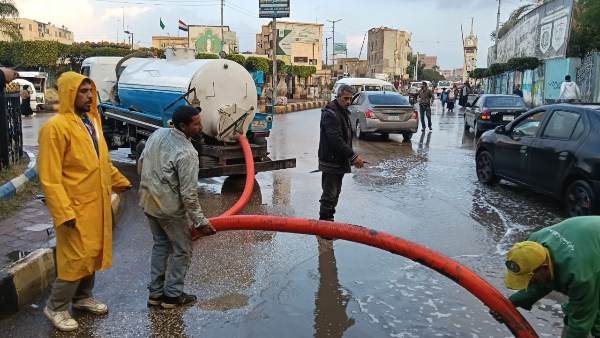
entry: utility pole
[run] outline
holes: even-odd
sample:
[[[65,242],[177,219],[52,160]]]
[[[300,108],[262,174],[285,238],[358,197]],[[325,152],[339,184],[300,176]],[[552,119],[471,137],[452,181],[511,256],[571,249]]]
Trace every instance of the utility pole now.
[[[501,0],[497,0],[498,2],[497,18],[496,29],[495,39],[494,52],[494,62],[497,62],[498,52],[498,44],[499,36],[498,38],[500,23],[500,14],[501,4]]]
[[[325,48],[326,56],[326,60],[325,65],[328,66],[328,43],[329,39],[330,39],[333,37],[329,37],[325,39],[326,41],[326,50]]]
[[[222,46],[221,47],[223,52],[224,48],[224,22],[223,18],[224,6],[224,0],[221,0],[221,42]]]
[[[336,54],[335,47],[335,23],[340,21],[343,19],[340,19],[336,20],[325,20],[332,23],[333,30],[332,41],[332,55],[333,53],[332,57],[334,69],[335,69],[335,65],[336,57],[335,59]]]
[[[272,86],[271,113],[274,114],[275,112],[275,103],[277,95],[277,53],[277,35],[276,18],[273,18],[272,25],[272,67],[273,71],[272,80]]]
[[[415,81],[418,81],[418,68],[419,58],[419,54],[417,51],[416,55],[415,72]]]

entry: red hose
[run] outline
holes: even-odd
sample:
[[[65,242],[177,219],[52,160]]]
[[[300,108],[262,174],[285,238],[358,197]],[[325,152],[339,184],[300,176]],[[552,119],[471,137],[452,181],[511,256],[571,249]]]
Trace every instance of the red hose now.
[[[237,230],[256,230],[277,231],[324,236],[342,239],[375,247],[403,256],[428,267],[438,272],[452,280],[466,289],[492,310],[501,315],[504,323],[517,338],[538,337],[537,334],[513,304],[491,285],[474,272],[451,259],[423,246],[386,233],[350,224],[306,219],[255,215],[233,216],[242,211],[250,199],[254,185],[254,162],[250,146],[245,136],[241,135],[239,140],[243,150],[247,167],[246,174],[246,183],[242,195],[235,205],[220,216],[209,220],[218,231]],[[195,241],[201,235],[193,227],[192,233]]]
[[[246,181],[243,193],[239,200],[228,210],[220,216],[231,216],[236,215],[242,211],[249,201],[253,191],[254,183],[255,171],[254,162],[250,145],[247,139],[244,135],[240,135],[239,140],[244,154],[246,165]]]
[[[315,235],[342,239],[375,247],[403,256],[437,271],[465,288],[492,310],[500,314],[505,324],[516,337],[539,337],[526,320],[510,301],[506,298],[491,285],[474,272],[453,260],[425,247],[390,234],[350,224],[295,218],[287,218],[271,216],[244,215],[240,216],[222,216],[209,219],[217,231],[240,230],[256,230],[275,231]]]

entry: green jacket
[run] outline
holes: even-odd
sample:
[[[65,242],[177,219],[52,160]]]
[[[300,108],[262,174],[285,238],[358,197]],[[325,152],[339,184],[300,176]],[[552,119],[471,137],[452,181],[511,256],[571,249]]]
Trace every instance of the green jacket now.
[[[540,230],[530,235],[527,239],[541,244],[549,250],[553,267],[553,281],[547,284],[530,284],[527,289],[518,291],[509,298],[515,306],[530,310],[533,304],[554,290],[569,296],[568,302],[562,305],[563,311],[568,321],[568,327],[567,338],[587,337],[590,332],[596,337],[600,337],[600,216],[586,216],[571,218],[552,226]]]

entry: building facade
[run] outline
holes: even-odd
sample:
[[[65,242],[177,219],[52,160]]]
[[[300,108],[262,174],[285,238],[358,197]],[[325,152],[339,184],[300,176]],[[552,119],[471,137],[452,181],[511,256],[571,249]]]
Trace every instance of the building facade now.
[[[287,65],[310,66],[315,66],[318,72],[322,69],[323,65],[322,59],[323,33],[323,24],[277,21],[276,23],[277,27],[276,52],[277,58],[284,61]],[[273,43],[272,24],[262,25],[260,33],[256,34],[256,54],[268,55],[272,59],[273,53]]]
[[[368,31],[368,48],[367,57],[368,69],[367,76],[373,78],[383,76],[380,74],[385,74],[390,81],[396,78],[402,79],[409,78],[406,70],[409,65],[408,55],[413,51],[410,46],[411,34],[407,32],[385,27],[373,28]]]
[[[64,44],[73,44],[74,40],[74,36],[73,32],[68,30],[69,29],[62,24],[60,27],[56,26],[50,22],[45,23],[25,18],[16,18],[7,20],[17,23],[23,39],[25,41],[36,41],[40,40],[51,41],[57,41]],[[8,41],[11,39],[4,34],[0,34],[0,41]]]
[[[472,18],[471,29],[470,34],[465,38],[464,43],[464,62],[462,78],[463,81],[467,81],[469,78],[468,73],[476,68],[477,68],[478,39],[474,34],[473,28],[474,24]]]
[[[432,56],[424,54],[419,54],[419,62],[423,64],[425,69],[433,69],[434,66],[437,66],[437,61],[438,63],[437,56]]]
[[[152,48],[163,49],[171,47],[172,48],[188,48],[188,37],[181,37],[159,36],[152,36]]]
[[[190,48],[195,49],[197,54],[201,53],[218,54],[222,51],[228,54],[234,54],[239,53],[239,40],[235,32],[230,30],[229,26],[223,26],[223,34],[221,34],[221,26],[193,25],[188,25],[188,33],[187,44]]]
[[[340,58],[336,60],[336,64],[334,68],[334,72],[333,77],[339,79],[343,77],[367,77],[368,69],[368,64],[367,60],[360,60],[357,58]]]

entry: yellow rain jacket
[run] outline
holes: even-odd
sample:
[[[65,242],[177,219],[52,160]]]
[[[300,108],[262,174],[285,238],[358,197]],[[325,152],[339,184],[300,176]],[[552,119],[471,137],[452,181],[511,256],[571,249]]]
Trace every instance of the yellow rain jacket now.
[[[96,154],[92,139],[81,118],[75,114],[74,105],[77,91],[85,76],[74,72],[66,72],[59,78],[58,85],[60,100],[59,114],[49,119],[39,132],[39,144],[38,165],[39,177],[56,230],[56,251],[58,278],[67,281],[74,281],[93,274],[97,270],[104,270],[112,265],[112,237],[111,192],[112,188],[125,188],[131,183],[112,165],[102,131],[101,119],[97,109],[97,90],[92,81],[93,101],[88,117],[94,125],[98,141],[99,155]],[[76,219],[76,226],[72,228],[62,224],[71,219]]]

